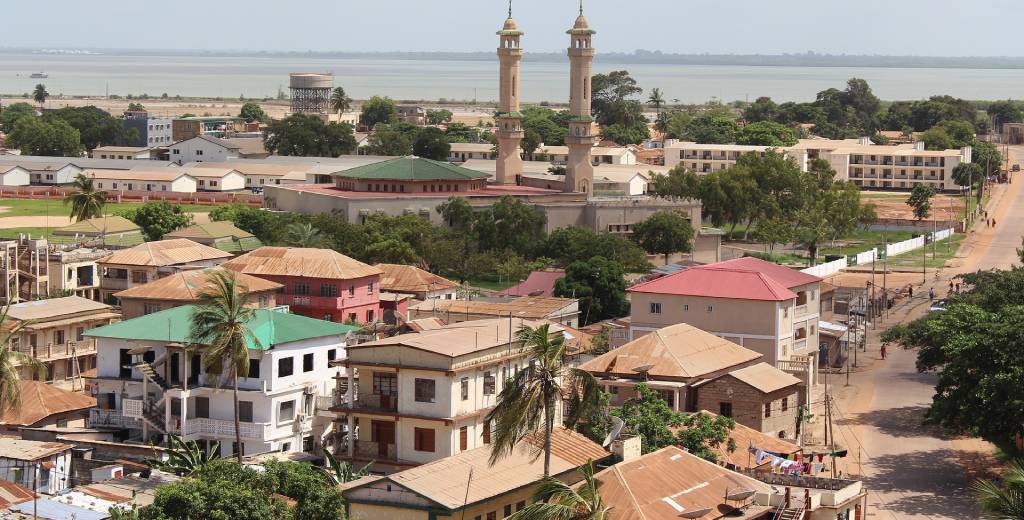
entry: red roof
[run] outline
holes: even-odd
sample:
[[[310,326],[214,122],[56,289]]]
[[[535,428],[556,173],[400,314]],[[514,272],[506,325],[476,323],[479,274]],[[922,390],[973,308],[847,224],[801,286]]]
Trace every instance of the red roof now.
[[[497,296],[542,296],[549,297],[553,296],[554,286],[557,280],[563,278],[566,273],[562,270],[532,271],[526,280],[497,294]]]
[[[821,281],[821,278],[752,257],[745,257],[737,259],[691,268],[633,286],[627,290],[635,292],[770,301],[784,301],[796,298],[796,295],[790,288]]]

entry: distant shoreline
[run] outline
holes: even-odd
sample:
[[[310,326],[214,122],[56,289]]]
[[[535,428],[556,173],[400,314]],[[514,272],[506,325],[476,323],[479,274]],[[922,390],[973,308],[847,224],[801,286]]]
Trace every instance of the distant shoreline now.
[[[639,50],[631,53],[599,52],[595,61],[601,63],[727,66],[804,67],[851,68],[858,67],[883,68],[996,69],[1024,69],[1024,57],[955,57],[923,56],[837,55],[811,53],[768,55],[746,54],[678,54]],[[401,60],[424,61],[494,61],[493,52],[287,52],[218,50],[214,51],[167,50],[0,48],[0,54],[15,55],[68,56],[97,57],[106,55],[123,56],[184,57],[295,58],[300,57],[311,58]],[[523,61],[542,62],[565,61],[564,52],[526,52]]]

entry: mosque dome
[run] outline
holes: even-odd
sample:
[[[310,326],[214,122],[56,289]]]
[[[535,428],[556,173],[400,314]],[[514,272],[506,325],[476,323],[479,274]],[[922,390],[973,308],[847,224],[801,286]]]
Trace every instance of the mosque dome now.
[[[503,30],[506,31],[514,31],[518,30],[517,23],[512,19],[514,18],[508,17],[504,23]]]
[[[573,29],[589,29],[588,21],[584,15],[580,14],[576,20]]]

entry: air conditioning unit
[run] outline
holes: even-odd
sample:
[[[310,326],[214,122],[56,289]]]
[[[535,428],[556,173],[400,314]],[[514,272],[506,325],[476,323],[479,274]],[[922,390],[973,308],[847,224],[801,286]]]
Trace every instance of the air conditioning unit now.
[[[307,384],[304,388],[304,394],[307,395],[313,396],[317,395],[318,391],[317,393],[318,387],[314,384]]]

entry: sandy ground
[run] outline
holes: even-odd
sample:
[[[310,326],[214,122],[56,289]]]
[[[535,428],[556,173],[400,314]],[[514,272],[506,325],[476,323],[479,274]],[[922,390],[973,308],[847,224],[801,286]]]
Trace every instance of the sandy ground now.
[[[862,201],[875,203],[879,218],[886,219],[914,219],[912,209],[905,204],[910,192],[884,192],[862,191]],[[940,194],[931,199],[935,215],[940,218],[948,218],[957,216],[962,210],[964,203],[963,197],[946,194]]]
[[[71,224],[71,219],[66,216],[60,216],[52,215],[50,216],[28,216],[0,217],[0,229],[5,229],[29,227],[63,227]]]

